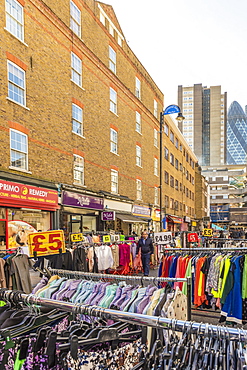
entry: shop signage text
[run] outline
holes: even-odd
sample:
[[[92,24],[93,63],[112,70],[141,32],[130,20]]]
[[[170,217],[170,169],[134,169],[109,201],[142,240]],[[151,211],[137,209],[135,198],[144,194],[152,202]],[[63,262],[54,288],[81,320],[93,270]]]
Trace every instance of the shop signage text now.
[[[103,210],[104,206],[104,202],[103,198],[99,198],[90,196],[84,194],[76,193],[68,191],[63,191],[63,202],[62,200],[63,205],[67,206],[83,208],[87,208],[97,210]]]
[[[53,230],[45,232],[33,233],[32,233],[28,235],[28,239],[29,255],[31,257],[45,256],[54,254],[65,253],[65,247],[64,234],[63,230]]]
[[[154,240],[153,240],[155,244],[162,245],[168,244],[172,242],[172,233],[170,232],[160,232],[158,233],[154,233]]]
[[[13,205],[21,207],[39,208],[41,209],[54,210],[58,208],[58,192],[55,190],[46,189],[28,185],[0,180],[0,205]]]
[[[132,210],[132,214],[136,216],[145,217],[150,218],[150,208],[146,206],[135,205],[134,203]]]
[[[115,211],[103,211],[101,214],[101,220],[104,221],[114,221],[115,219]]]

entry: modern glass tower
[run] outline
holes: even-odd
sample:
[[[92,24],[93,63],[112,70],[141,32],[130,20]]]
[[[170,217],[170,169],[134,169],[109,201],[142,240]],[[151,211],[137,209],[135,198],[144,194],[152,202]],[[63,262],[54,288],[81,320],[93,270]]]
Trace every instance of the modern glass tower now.
[[[230,106],[228,111],[227,122],[227,164],[231,165],[240,164],[247,164],[247,116],[243,109],[237,101],[233,101]]]

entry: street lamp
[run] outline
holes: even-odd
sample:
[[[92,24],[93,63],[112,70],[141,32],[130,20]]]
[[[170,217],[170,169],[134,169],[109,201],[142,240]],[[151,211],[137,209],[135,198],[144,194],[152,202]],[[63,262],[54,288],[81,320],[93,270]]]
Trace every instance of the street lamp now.
[[[163,134],[163,128],[164,118],[163,120],[164,115],[168,115],[176,113],[179,115],[176,118],[177,121],[182,121],[186,118],[182,115],[180,108],[176,105],[168,105],[170,106],[166,107],[164,111],[160,112],[160,187],[160,229],[161,233],[163,229],[162,206],[162,186],[163,172],[162,168],[163,158],[162,150],[163,142],[162,138]]]

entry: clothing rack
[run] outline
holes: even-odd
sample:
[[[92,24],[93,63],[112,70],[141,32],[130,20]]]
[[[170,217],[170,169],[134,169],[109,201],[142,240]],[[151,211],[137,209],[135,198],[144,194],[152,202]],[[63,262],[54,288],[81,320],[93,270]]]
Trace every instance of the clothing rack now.
[[[171,247],[167,248],[164,248],[163,252],[181,252],[186,251],[197,252],[195,251],[206,252],[204,253],[211,251],[211,252],[220,251],[247,251],[247,247],[241,247],[235,246],[237,247],[219,247],[211,248],[193,247],[189,248],[187,247],[175,248]]]
[[[73,278],[71,277],[78,278],[83,278],[95,280],[105,279],[111,280],[132,281],[141,283],[142,286],[144,282],[150,283],[157,284],[164,282],[187,282],[187,314],[188,320],[191,320],[191,277],[183,278],[166,278],[162,277],[158,278],[157,277],[137,276],[121,275],[105,274],[85,272],[54,269],[49,268],[49,272],[55,275],[63,276]]]
[[[70,312],[75,314],[79,314],[103,318],[107,320],[110,319],[117,321],[121,321],[145,326],[149,326],[158,329],[164,329],[183,332],[187,329],[192,333],[197,334],[205,334],[205,336],[216,335],[217,337],[225,335],[229,335],[233,338],[231,339],[240,341],[242,339],[247,340],[247,331],[243,329],[228,328],[228,327],[200,323],[166,318],[160,316],[158,317],[134,313],[124,312],[116,310],[106,309],[101,307],[79,304],[74,304],[69,302],[53,300],[51,299],[38,297],[32,294],[26,294],[4,289],[0,289],[0,300],[12,302],[13,295],[15,297],[15,301],[29,305],[39,306],[56,309],[63,311]]]

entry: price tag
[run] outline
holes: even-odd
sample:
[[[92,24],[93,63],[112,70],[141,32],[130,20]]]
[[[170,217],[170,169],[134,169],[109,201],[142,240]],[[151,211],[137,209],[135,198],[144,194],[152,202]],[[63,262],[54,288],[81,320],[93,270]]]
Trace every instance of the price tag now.
[[[211,229],[203,229],[203,235],[207,237],[212,237],[213,233],[213,230]]]
[[[154,233],[154,243],[159,245],[163,245],[168,244],[172,242],[172,233],[170,232],[161,232],[159,233]]]
[[[188,242],[198,242],[199,238],[198,240],[198,234],[196,233],[189,233],[188,235],[187,233]]]
[[[111,236],[109,235],[103,235],[103,242],[106,243],[110,243],[111,241]]]
[[[65,253],[65,249],[64,234],[63,230],[51,230],[51,231],[35,233],[29,233],[28,237],[29,257],[39,256],[43,256],[55,254],[59,254],[61,249],[61,253]]]
[[[71,242],[79,242],[84,241],[85,238],[84,237],[82,233],[72,233],[71,235],[70,233]]]
[[[124,235],[120,235],[120,241],[125,241],[125,236]]]
[[[114,242],[119,242],[120,240],[120,235],[116,235],[115,234],[111,235],[111,241]]]

